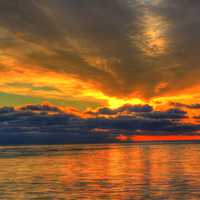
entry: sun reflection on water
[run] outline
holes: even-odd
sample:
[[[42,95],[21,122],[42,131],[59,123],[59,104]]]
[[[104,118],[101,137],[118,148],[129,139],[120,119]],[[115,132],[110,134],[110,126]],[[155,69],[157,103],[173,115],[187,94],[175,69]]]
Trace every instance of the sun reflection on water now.
[[[195,200],[199,198],[200,174],[199,170],[200,152],[200,144],[132,144],[127,145],[117,144],[106,145],[71,145],[49,146],[9,147],[1,148],[1,164],[0,177],[1,199],[65,199],[69,200],[74,199],[98,199],[110,199],[114,200],[123,199],[132,199],[136,200],[145,199],[166,199],[189,200]]]

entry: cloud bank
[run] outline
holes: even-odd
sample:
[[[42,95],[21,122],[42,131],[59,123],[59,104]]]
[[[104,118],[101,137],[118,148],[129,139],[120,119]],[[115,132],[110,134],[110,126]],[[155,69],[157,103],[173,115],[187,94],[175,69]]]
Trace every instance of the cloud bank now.
[[[112,110],[104,108],[93,111],[88,111],[80,112],[74,109],[68,109],[61,107],[57,107],[50,104],[44,104],[40,105],[28,105],[16,108],[10,107],[4,107],[0,108],[0,144],[47,144],[78,143],[95,143],[118,142],[122,137],[133,138],[136,136],[189,136],[198,135],[200,130],[200,126],[198,122],[198,118],[196,116],[197,123],[192,123],[188,120],[189,118],[186,112],[177,108],[173,108],[163,111],[157,111],[147,105],[127,105],[120,108]]]

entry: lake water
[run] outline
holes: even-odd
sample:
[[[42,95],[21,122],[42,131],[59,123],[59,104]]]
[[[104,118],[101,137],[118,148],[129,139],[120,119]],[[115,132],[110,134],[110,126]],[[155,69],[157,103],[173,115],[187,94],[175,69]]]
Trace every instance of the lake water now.
[[[102,145],[57,145],[46,146],[0,147],[0,200],[14,199],[16,200],[41,199],[93,200],[103,199],[108,200],[169,200],[196,200],[200,199],[200,144],[106,144]]]

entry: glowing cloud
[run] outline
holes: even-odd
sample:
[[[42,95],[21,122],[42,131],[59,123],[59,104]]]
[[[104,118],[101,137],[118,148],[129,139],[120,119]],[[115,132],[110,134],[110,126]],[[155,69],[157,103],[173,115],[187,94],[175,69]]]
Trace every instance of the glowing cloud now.
[[[78,108],[106,106],[113,109],[128,104],[149,104],[159,110],[170,108],[170,102],[186,104],[194,104],[199,102],[200,98],[199,88],[200,64],[198,49],[200,41],[199,37],[200,29],[198,18],[199,14],[200,3],[196,1],[185,1],[179,0],[175,2],[171,0],[131,0],[120,0],[114,1],[110,0],[78,1],[71,0],[27,1],[23,2],[19,0],[11,1],[1,0],[0,6],[0,94],[29,96],[31,98],[39,98],[51,101],[62,102],[67,106],[68,102],[79,101],[73,105]],[[198,115],[198,111],[190,111],[191,115]],[[6,105],[5,100],[0,100],[0,105]],[[28,99],[26,103],[31,103]]]

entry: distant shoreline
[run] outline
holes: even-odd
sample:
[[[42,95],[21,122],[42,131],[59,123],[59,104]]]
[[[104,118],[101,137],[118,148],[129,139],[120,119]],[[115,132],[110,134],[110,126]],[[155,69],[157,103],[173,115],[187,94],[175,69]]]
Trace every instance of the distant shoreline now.
[[[143,141],[137,142],[139,141],[133,142],[108,142],[88,143],[47,143],[21,143],[13,144],[15,143],[9,144],[0,144],[0,146],[47,146],[68,145],[132,145],[130,144],[135,145],[133,144],[141,145],[145,144],[146,145],[157,145],[164,144],[162,145],[169,144],[175,144],[179,145],[184,144],[200,144],[200,141],[192,141],[188,140],[190,141]]]

